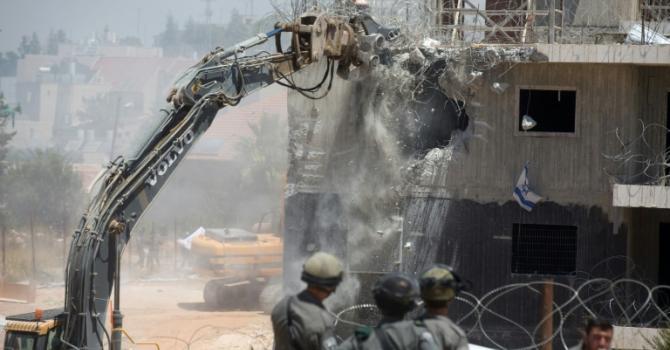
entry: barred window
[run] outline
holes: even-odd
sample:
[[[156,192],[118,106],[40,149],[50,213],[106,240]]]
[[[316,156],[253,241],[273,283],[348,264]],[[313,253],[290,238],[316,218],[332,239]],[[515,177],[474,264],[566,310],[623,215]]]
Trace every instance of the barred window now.
[[[574,273],[576,269],[576,257],[577,227],[573,226],[525,224],[513,224],[512,273],[522,274],[563,275]]]

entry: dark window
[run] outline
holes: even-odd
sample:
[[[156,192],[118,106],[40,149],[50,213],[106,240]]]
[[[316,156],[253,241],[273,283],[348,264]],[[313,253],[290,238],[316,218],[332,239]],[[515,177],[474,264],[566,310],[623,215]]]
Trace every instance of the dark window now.
[[[5,341],[4,350],[32,350],[34,349],[37,337],[34,333],[12,331],[7,333]]]
[[[521,125],[523,116],[527,115],[536,121],[537,125],[531,129],[526,131],[535,132],[574,133],[575,129],[576,97],[576,91],[564,90],[551,90],[521,89],[520,93],[518,119],[518,131],[524,131]]]
[[[522,274],[562,275],[574,273],[576,269],[576,255],[577,227],[573,226],[518,224],[513,224],[512,272]]]

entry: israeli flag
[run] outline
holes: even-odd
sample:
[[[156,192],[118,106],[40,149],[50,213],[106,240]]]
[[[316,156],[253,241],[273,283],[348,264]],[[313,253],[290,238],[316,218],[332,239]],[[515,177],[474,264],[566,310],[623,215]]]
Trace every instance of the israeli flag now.
[[[534,208],[537,203],[544,199],[529,189],[529,185],[528,176],[528,164],[525,164],[523,169],[519,177],[515,189],[514,187],[513,196],[514,198],[522,208],[529,212]]]

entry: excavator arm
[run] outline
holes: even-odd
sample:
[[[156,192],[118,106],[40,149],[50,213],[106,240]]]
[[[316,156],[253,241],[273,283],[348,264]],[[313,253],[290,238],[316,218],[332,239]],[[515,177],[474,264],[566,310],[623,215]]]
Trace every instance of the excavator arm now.
[[[275,82],[296,89],[309,97],[325,85],[329,89],[337,65],[337,74],[348,78],[354,70],[365,71],[379,63],[378,54],[389,31],[371,22],[370,17],[358,18],[333,17],[317,13],[306,13],[294,22],[277,24],[274,30],[256,36],[229,49],[216,49],[208,54],[178,78],[167,99],[167,104],[146,137],[127,158],[118,157],[98,179],[100,187],[81,219],[73,235],[66,268],[64,312],[52,320],[30,320],[30,322],[50,322],[50,334],[58,334],[38,349],[102,349],[108,344],[114,349],[119,349],[122,319],[118,306],[120,298],[119,291],[120,256],[131,236],[132,228],[197,140],[208,129],[220,108],[237,105],[244,97]],[[326,60],[323,80],[314,87],[302,88],[295,86],[288,77],[299,70]],[[247,49],[264,43],[271,39],[276,39],[276,52],[245,55]],[[114,286],[115,305],[112,330],[106,328],[105,321]],[[17,340],[21,334],[21,319],[15,319],[16,331],[8,327],[8,339]],[[280,36],[283,32],[291,35],[290,49],[282,50]]]

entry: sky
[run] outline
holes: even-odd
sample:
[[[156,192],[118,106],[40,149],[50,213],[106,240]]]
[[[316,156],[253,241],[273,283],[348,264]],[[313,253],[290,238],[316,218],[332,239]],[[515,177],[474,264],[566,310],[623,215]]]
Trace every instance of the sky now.
[[[77,41],[91,37],[94,32],[102,32],[106,25],[120,36],[139,36],[145,45],[153,46],[154,42],[153,37],[164,28],[167,16],[171,13],[181,25],[190,17],[204,22],[206,2],[202,0],[0,0],[0,51],[16,50],[23,34],[29,36],[36,31],[43,45],[50,30],[64,29],[69,39]],[[260,16],[272,12],[271,0],[211,0],[212,22],[227,22],[232,8],[237,8],[240,13]]]

